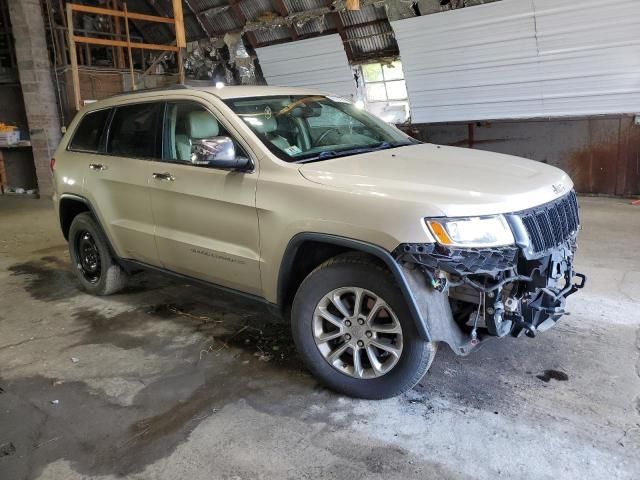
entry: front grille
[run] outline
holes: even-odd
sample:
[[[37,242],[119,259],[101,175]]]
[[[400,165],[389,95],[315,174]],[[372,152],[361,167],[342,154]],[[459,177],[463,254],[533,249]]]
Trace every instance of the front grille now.
[[[534,253],[541,253],[563,244],[576,234],[580,225],[576,193],[572,191],[563,197],[547,204],[519,213],[521,219],[530,238]]]

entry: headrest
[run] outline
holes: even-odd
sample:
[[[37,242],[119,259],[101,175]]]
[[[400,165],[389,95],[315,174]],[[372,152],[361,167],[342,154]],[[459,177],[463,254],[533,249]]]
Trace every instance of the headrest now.
[[[205,139],[218,136],[219,132],[219,125],[217,121],[209,112],[203,111],[193,111],[188,113],[187,124],[189,135],[192,139]]]
[[[256,120],[250,124],[259,132],[263,134],[267,134],[277,130],[278,126],[276,118],[272,116],[267,117],[263,115],[261,115],[253,118],[256,118]]]

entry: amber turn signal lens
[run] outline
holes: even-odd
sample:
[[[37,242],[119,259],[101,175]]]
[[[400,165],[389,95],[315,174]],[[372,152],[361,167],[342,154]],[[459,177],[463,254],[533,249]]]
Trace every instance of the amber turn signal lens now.
[[[450,245],[454,243],[448,234],[443,226],[439,223],[435,221],[426,221],[427,224],[439,243],[445,245]]]

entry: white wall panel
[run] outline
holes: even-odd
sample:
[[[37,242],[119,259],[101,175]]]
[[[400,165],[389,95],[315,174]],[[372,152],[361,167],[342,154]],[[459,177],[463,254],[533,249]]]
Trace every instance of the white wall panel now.
[[[259,48],[256,51],[265,79],[269,85],[280,86],[307,87],[317,89],[350,98],[355,95],[355,84],[352,71],[347,58],[340,36],[336,34]]]
[[[570,116],[599,114],[640,112],[640,0],[592,0],[560,2],[556,0],[503,0],[494,3],[392,22],[398,43],[405,73],[414,122],[433,122]]]

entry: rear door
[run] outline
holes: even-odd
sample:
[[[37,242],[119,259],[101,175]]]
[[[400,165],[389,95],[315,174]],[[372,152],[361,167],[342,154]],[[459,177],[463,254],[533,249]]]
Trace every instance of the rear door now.
[[[230,171],[190,163],[192,141],[221,136],[233,138],[238,155],[248,155],[247,147],[213,111],[211,107],[191,100],[167,102],[165,116],[164,163],[155,162],[151,181],[153,214],[156,222],[156,242],[160,260],[166,269],[252,294],[260,295],[259,246],[258,221],[255,203],[257,171]]]
[[[91,202],[119,257],[134,259],[157,267],[159,263],[155,242],[149,183],[153,169],[153,160],[161,157],[161,137],[163,102],[152,101],[118,106],[112,109],[110,121],[101,149],[101,154],[93,156],[87,166],[88,171],[85,177],[85,187],[86,195]]]

